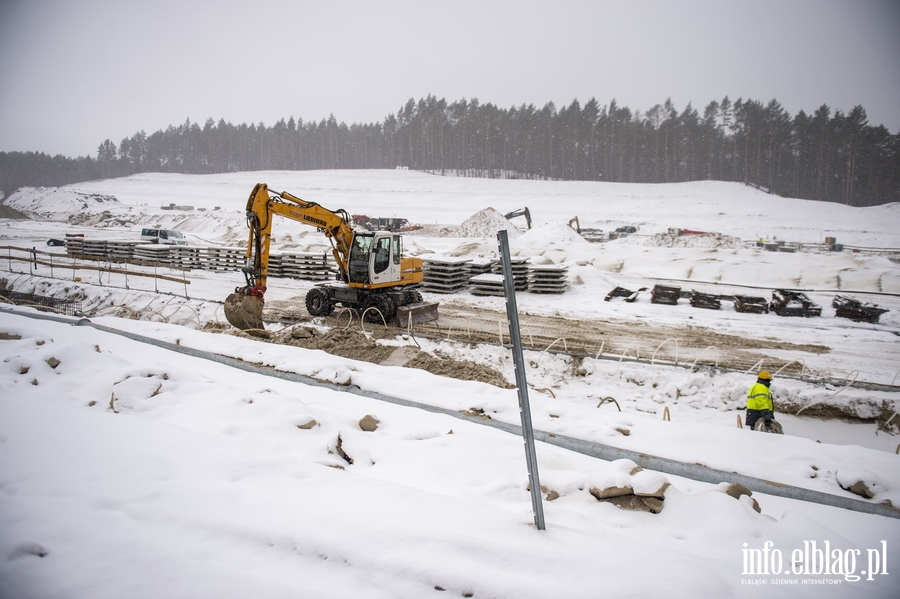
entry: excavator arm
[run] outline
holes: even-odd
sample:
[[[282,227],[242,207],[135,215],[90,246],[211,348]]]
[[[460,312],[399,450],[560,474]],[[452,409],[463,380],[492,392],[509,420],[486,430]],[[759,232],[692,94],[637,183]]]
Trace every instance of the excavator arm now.
[[[322,231],[332,244],[332,250],[342,280],[348,281],[348,263],[353,236],[350,214],[343,210],[332,211],[316,203],[303,200],[287,192],[276,193],[269,191],[266,184],[260,183],[255,186],[248,199],[246,209],[249,232],[246,257],[246,264],[243,270],[247,283],[246,287],[237,289],[236,293],[251,296],[261,296],[265,293],[268,271],[271,236],[274,215],[278,215],[313,226]]]
[[[521,216],[523,216],[526,218],[527,228],[530,230],[532,227],[532,221],[530,211],[528,207],[523,207],[525,208],[518,209],[506,214],[505,217],[508,220]]]

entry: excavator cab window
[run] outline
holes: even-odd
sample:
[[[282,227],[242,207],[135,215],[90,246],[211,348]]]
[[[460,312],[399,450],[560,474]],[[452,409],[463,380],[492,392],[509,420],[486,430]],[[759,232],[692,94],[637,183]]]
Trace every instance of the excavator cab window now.
[[[354,240],[351,249],[348,266],[350,282],[357,283],[368,283],[368,277],[369,257],[374,237],[372,234],[362,234],[358,233],[354,235]]]
[[[393,262],[396,266],[400,264],[401,254],[401,236],[395,234],[392,239],[392,248]]]
[[[375,252],[373,267],[375,274],[379,274],[385,271],[390,266],[391,244],[391,237],[383,237],[378,240]]]

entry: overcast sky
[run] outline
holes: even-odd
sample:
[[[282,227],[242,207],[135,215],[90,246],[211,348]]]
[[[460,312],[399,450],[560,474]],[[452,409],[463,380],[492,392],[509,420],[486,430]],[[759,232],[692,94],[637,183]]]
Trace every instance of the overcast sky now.
[[[501,106],[583,103],[593,97],[605,106],[611,100],[642,111],[671,98],[679,112],[690,102],[700,111],[712,100],[750,98],[766,102],[776,98],[792,115],[825,104],[846,112],[858,103],[866,109],[870,124],[887,126],[893,134],[900,131],[900,0],[554,0],[407,1],[141,0],[0,0],[0,151],[40,151],[52,154],[96,156],[97,146],[108,137],[115,143],[141,130],[150,133],[191,119],[272,124],[280,118],[319,120],[332,114],[345,123],[381,121],[409,100],[432,94],[450,101],[475,98]]]

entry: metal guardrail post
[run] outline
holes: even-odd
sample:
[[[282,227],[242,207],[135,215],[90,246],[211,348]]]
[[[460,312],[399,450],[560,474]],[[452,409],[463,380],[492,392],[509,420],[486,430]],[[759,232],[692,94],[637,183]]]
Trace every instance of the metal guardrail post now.
[[[516,383],[520,408],[522,431],[525,446],[534,519],[537,530],[545,530],[545,525],[538,468],[528,394],[525,366],[518,316],[507,231],[499,230],[497,236],[499,246],[510,337],[512,348]]]

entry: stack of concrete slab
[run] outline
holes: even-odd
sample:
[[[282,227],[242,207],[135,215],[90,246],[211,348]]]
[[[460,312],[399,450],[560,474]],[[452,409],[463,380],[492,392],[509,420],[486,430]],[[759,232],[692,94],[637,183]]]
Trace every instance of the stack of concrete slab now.
[[[469,282],[471,294],[479,296],[504,296],[505,294],[503,283],[503,274],[488,274],[482,274],[471,278]]]
[[[204,266],[201,254],[202,248],[190,246],[179,246],[175,245],[170,251],[171,260],[173,264],[192,269],[202,269]]]
[[[165,264],[167,265],[171,263],[170,250],[173,246],[153,244],[145,244],[135,246],[133,257],[139,261],[157,264]]]
[[[436,257],[423,260],[423,279],[422,290],[432,292],[449,294],[465,289],[469,282],[471,275],[468,259],[452,257]]]
[[[83,254],[88,256],[105,258],[107,254],[107,240],[84,239],[83,244]]]
[[[533,265],[529,268],[528,281],[528,291],[536,293],[563,293],[568,289],[567,278],[567,268],[556,265]]]
[[[270,254],[270,275],[309,280],[327,280],[331,278],[332,270],[328,260],[328,255],[323,253],[284,253],[279,255],[281,275],[273,275],[272,270],[273,260]]]
[[[245,251],[240,248],[214,247],[207,247],[201,254],[205,269],[216,271],[231,271],[238,270],[244,266],[245,260]]]
[[[67,235],[65,240],[66,248],[66,253],[70,255],[80,255],[84,253],[84,236],[71,237]]]
[[[469,266],[469,271],[471,276],[475,276],[492,272],[493,260],[486,258],[477,258],[470,261]]]
[[[137,243],[133,241],[119,240],[108,240],[106,243],[106,248],[108,257],[117,261],[125,261],[133,259],[134,249]]]
[[[528,289],[529,267],[528,259],[523,259],[511,258],[511,266],[513,274],[514,284],[515,291],[524,291]],[[502,274],[502,268],[499,260],[492,261],[492,274]]]
[[[269,257],[268,269],[267,276],[272,277],[285,277],[282,265],[282,255],[272,253]]]

